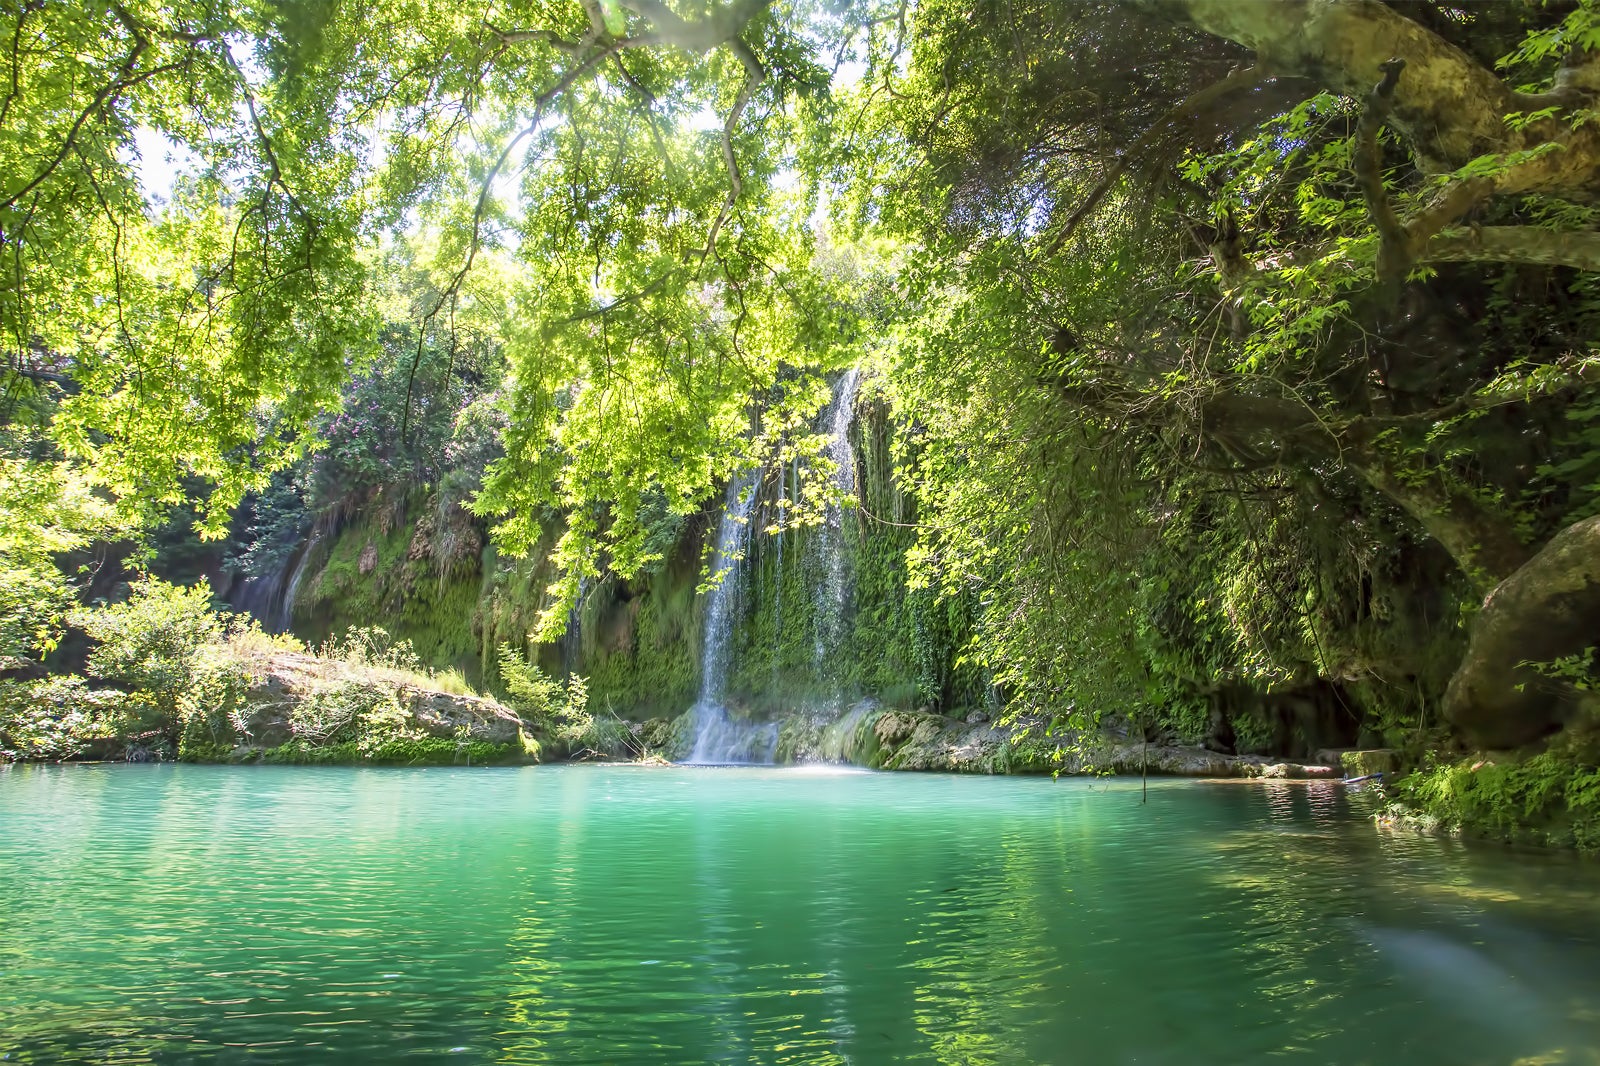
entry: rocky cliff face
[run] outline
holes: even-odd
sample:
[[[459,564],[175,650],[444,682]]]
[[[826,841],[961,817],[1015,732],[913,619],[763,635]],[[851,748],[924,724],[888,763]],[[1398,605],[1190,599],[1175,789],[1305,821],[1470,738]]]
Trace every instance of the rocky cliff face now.
[[[1061,759],[1040,759],[986,720],[1001,717],[1000,696],[966,651],[981,613],[977,592],[947,599],[909,585],[905,554],[914,542],[917,503],[897,484],[893,452],[897,427],[872,382],[856,379],[818,419],[845,505],[831,505],[809,525],[792,522],[807,470],[791,465],[763,471],[756,479],[731,599],[731,639],[715,659],[726,674],[715,687],[732,726],[777,734],[774,756],[781,761],[821,758],[921,769],[1055,770]],[[700,590],[705,560],[715,549],[723,501],[663,529],[664,556],[657,566],[629,581],[610,578],[586,585],[561,641],[541,646],[527,643],[555,575],[546,558],[506,559],[460,527],[466,512],[444,514],[430,497],[377,505],[322,533],[303,552],[293,614],[295,632],[314,641],[374,621],[413,643],[429,666],[458,668],[478,687],[494,690],[496,650],[510,642],[554,677],[574,673],[588,677],[591,707],[650,728],[663,742],[646,746],[683,758],[695,745],[678,720],[702,694],[709,596]],[[1306,763],[1319,748],[1377,744],[1382,738],[1361,736],[1354,702],[1333,683],[1312,679],[1267,693],[1238,682],[1207,689],[1201,714],[1161,718],[1173,753],[1156,756],[1170,766],[1210,764],[1201,751],[1259,757],[1263,766],[1287,755]],[[863,702],[908,717],[916,743],[857,743]]]
[[[527,634],[547,603],[544,590],[555,576],[544,559],[503,559],[468,535],[422,496],[374,504],[306,546],[289,618],[294,633],[313,641],[341,634],[347,626],[378,624],[413,643],[429,666],[459,668],[468,678],[493,688],[495,651],[502,642],[521,646],[551,675],[586,675],[593,705],[634,721],[675,717],[691,706],[699,690],[708,596],[699,593],[703,560],[718,527],[717,505],[680,524],[662,562],[632,581],[608,579],[586,587],[561,641],[528,647]],[[894,481],[891,447],[894,431],[886,401],[851,389],[848,408],[828,409],[818,420],[838,436],[829,450],[855,502],[829,508],[822,523],[772,532],[797,501],[803,469],[767,470],[759,480],[744,557],[725,688],[732,713],[765,722],[797,715],[833,715],[863,698],[899,708],[955,713],[984,705],[989,693],[980,670],[957,665],[957,652],[968,637],[969,605],[936,602],[932,592],[908,590],[904,558],[916,513]]]

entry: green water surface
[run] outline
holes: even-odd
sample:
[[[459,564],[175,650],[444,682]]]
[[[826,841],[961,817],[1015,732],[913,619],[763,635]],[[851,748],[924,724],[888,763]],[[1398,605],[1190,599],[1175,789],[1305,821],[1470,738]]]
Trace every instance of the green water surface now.
[[[1157,783],[1141,807],[1138,783],[764,769],[592,767],[408,770],[84,765],[0,769],[0,1057],[12,1062],[913,1063],[1404,1063],[1408,1066],[1600,1062],[1600,865],[1379,832],[1336,786]]]

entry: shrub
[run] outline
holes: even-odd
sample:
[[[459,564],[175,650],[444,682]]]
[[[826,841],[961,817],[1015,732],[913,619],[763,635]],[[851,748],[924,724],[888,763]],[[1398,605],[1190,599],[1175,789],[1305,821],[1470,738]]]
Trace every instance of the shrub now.
[[[410,640],[396,638],[383,628],[376,626],[350,626],[342,638],[333,638],[318,646],[316,653],[319,657],[342,660],[354,666],[362,666],[418,673],[423,673],[423,664]]]
[[[134,583],[125,602],[74,611],[70,619],[96,642],[86,661],[90,676],[120,684],[132,691],[119,699],[118,711],[103,718],[101,724],[126,743],[141,742],[141,748],[192,760],[212,759],[228,749],[240,727],[249,678],[236,651],[274,645],[253,622],[213,611],[209,587],[203,580],[184,588],[147,575]],[[108,695],[84,692],[81,699]]]
[[[536,665],[527,663],[510,645],[501,645],[499,657],[500,676],[508,694],[508,702],[519,714],[538,723],[575,750],[590,748],[610,753],[619,749],[613,745],[615,731],[609,722],[598,723],[588,708],[587,679],[576,674],[569,676],[564,684],[548,676]],[[617,728],[626,733],[626,725],[611,716]]]
[[[1557,739],[1547,750],[1520,760],[1477,758],[1455,761],[1433,760],[1398,784],[1396,815],[1455,832],[1600,852],[1600,759],[1596,752],[1597,738],[1582,727]]]
[[[222,618],[211,609],[211,592],[204,579],[189,587],[176,586],[149,575],[133,583],[126,602],[73,611],[70,621],[96,641],[86,664],[91,676],[124,684],[149,695],[175,720],[178,699],[192,685],[201,666],[201,648],[223,640],[227,628]]]
[[[30,681],[0,680],[0,760],[29,759],[60,760],[80,756],[92,741],[117,737],[129,712],[130,697],[120,693],[91,690],[81,677],[71,675]]]

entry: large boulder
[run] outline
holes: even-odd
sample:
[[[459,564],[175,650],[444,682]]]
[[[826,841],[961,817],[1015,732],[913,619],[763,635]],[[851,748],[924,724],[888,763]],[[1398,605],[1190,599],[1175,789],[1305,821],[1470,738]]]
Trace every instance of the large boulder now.
[[[305,730],[304,707],[344,700],[350,702],[368,699],[399,709],[405,731],[433,738],[478,741],[494,745],[520,745],[531,730],[514,712],[495,701],[472,695],[447,692],[429,685],[426,678],[406,672],[357,666],[301,653],[277,652],[250,659],[246,668],[250,680],[239,721],[242,742],[250,748],[269,749],[283,745]]]
[[[1547,663],[1586,652],[1600,640],[1600,515],[1570,525],[1489,593],[1474,623],[1466,656],[1448,684],[1443,713],[1473,746],[1508,750],[1557,731],[1570,718],[1583,697],[1577,689],[1526,663]]]

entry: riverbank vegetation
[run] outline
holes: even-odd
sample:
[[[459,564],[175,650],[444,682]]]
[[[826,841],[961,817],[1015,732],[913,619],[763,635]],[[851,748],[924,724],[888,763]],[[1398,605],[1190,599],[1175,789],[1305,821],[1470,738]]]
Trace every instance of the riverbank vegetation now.
[[[1593,3],[1344,2],[733,4],[600,0],[547,4],[31,4],[0,16],[12,76],[0,112],[0,143],[17,163],[0,180],[0,327],[8,349],[0,396],[0,654],[33,754],[74,753],[70,716],[106,714],[67,675],[98,672],[143,692],[172,752],[229,698],[201,659],[117,661],[116,611],[154,610],[149,573],[210,589],[266,626],[317,643],[379,623],[429,668],[506,698],[550,705],[555,732],[671,750],[677,717],[703,690],[706,603],[726,486],[748,484],[752,532],[740,566],[727,700],[755,720],[833,713],[862,698],[929,724],[1015,722],[1027,745],[1071,733],[1304,760],[1326,749],[1390,749],[1418,773],[1399,794],[1444,824],[1506,835],[1547,825],[1552,839],[1594,848],[1593,646],[1600,627],[1600,234],[1600,16]],[[838,427],[825,424],[849,367],[862,383]],[[195,646],[268,638],[224,627]]]
[[[93,641],[83,675],[61,674],[37,679],[0,681],[0,754],[24,759],[113,758],[130,761],[173,760],[209,762],[370,763],[488,762],[538,756],[542,714],[522,719],[471,692],[458,673],[424,670],[409,643],[394,641],[379,628],[353,629],[343,638],[310,651],[293,636],[268,636],[253,619],[214,612],[209,588],[202,582],[185,589],[148,576],[131,583],[126,601],[73,612],[69,620]]]

